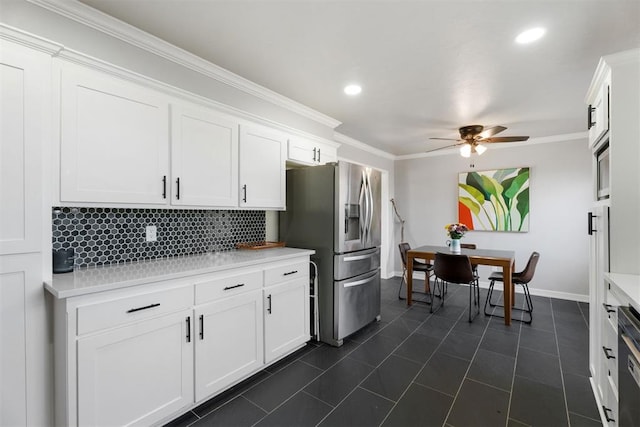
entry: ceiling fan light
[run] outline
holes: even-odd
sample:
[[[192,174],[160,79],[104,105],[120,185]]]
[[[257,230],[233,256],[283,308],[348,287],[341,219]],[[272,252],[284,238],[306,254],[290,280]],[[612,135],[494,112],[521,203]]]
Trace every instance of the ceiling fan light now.
[[[480,144],[479,144],[475,146],[475,151],[476,151],[478,155],[482,155],[486,150],[487,148],[484,146]]]
[[[471,147],[469,144],[465,144],[460,147],[460,153],[462,157],[466,157],[466,158],[470,157],[471,153]]]

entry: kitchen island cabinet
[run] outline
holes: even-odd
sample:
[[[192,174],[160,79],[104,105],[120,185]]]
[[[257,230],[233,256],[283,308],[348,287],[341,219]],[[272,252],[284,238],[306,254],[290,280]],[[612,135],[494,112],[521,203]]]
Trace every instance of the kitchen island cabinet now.
[[[56,425],[98,425],[153,424],[165,422],[235,384],[304,345],[309,339],[309,257],[314,251],[289,248],[275,248],[261,251],[235,251],[219,254],[205,254],[82,270],[56,276],[44,287],[54,295],[54,318],[56,385]],[[263,303],[265,299],[271,302],[271,307]]]

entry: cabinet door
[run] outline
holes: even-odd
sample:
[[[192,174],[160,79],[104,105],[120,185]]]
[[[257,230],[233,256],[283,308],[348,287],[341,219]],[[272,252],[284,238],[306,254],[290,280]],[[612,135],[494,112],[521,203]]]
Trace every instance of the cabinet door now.
[[[600,206],[593,207],[591,220],[590,251],[589,274],[589,305],[595,309],[589,310],[589,327],[590,371],[597,384],[601,384],[603,376],[601,366],[603,339],[603,318],[607,316],[602,304],[606,302],[606,291],[604,277],[604,273],[609,271],[608,256],[609,251],[608,244],[609,240],[608,233],[609,226],[608,213],[608,206]]]
[[[322,165],[331,162],[337,161],[337,151],[335,147],[317,142],[296,137],[291,137],[288,141],[288,160],[303,164],[312,165]]]
[[[2,41],[0,65],[0,254],[35,252],[40,251],[41,209],[41,186],[42,166],[41,151],[48,118],[46,114],[50,59],[46,55],[6,41]]]
[[[172,204],[213,207],[238,207],[238,123],[222,117],[214,112],[204,109],[172,105],[172,161]]]
[[[609,128],[609,85],[606,81],[599,89],[595,98],[589,108],[589,127],[588,131],[589,137],[589,146],[592,147],[598,142],[600,138]]]
[[[240,168],[239,193],[241,207],[247,207],[271,209],[285,209],[285,187],[286,135],[272,130],[242,125],[240,129],[240,152],[239,156]]]
[[[193,403],[193,373],[192,310],[184,310],[179,312],[148,320],[79,339],[77,345],[78,363],[78,424],[99,426],[150,425]]]
[[[49,340],[41,273],[41,254],[0,255],[0,426],[50,425],[52,412],[47,401],[47,395],[49,372],[46,371]]]
[[[262,290],[256,290],[204,305],[196,310],[196,319],[197,323],[195,385],[196,393],[196,401],[200,401],[208,397],[257,370],[263,365],[263,327],[262,304]]]
[[[299,279],[264,289],[265,319],[265,363],[269,363],[299,346],[310,339],[309,332],[310,325],[309,308],[309,286],[308,279]]]
[[[64,63],[61,72],[61,192],[60,197],[62,202],[133,203],[142,204],[167,204],[164,180],[168,179],[169,121],[167,97],[152,90],[116,77]]]

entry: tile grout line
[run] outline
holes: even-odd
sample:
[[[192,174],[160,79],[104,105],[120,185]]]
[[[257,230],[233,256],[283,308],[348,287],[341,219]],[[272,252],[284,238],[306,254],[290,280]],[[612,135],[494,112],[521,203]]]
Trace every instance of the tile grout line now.
[[[566,389],[565,384],[564,377],[564,373],[562,367],[562,362],[560,357],[560,353],[558,339],[556,323],[555,318],[555,313],[553,309],[553,300],[550,301],[552,310],[551,311],[552,320],[554,328],[554,334],[556,341],[556,348],[558,355],[558,360],[560,372],[560,376],[562,384],[563,400],[564,398],[566,418],[568,427],[572,426],[571,425],[568,406]],[[577,309],[581,310],[580,309],[579,304]]]
[[[381,426],[386,421],[397,405],[407,392],[411,386],[414,383],[422,387],[425,387],[421,384],[415,382],[416,379],[420,374],[438,350],[442,345],[442,344],[451,333],[454,330],[455,326],[465,313],[467,311],[465,310],[460,313],[460,314],[451,327],[447,333],[440,341],[438,345],[434,350],[430,356],[423,364],[420,370],[416,374],[405,389],[398,399],[394,404],[380,424]],[[419,328],[431,318],[435,315],[432,312],[421,324],[416,330]],[[451,396],[441,391],[426,387],[445,395]],[[458,292],[461,288],[457,288],[454,294]]]
[[[414,334],[417,329],[418,329],[434,315],[434,313],[430,313],[402,342],[401,342],[359,383],[336,405],[336,408],[350,396],[356,389],[361,388],[368,391],[370,391],[360,385],[380,366],[401,346]],[[422,366],[422,367],[414,377],[405,390],[398,399],[398,402],[404,395],[417,376],[428,362],[440,346],[444,340],[443,338],[432,354]],[[381,426],[396,406],[397,404],[397,400],[392,406],[380,423]],[[334,412],[335,408],[327,414],[317,425],[321,424],[330,414]],[[447,335],[448,335],[455,325],[455,322],[451,329]],[[404,314],[410,310],[408,307]],[[393,320],[397,320],[400,316]],[[464,313],[463,311],[460,316]]]
[[[513,394],[516,374],[518,365],[518,358],[520,350],[520,343],[522,332],[523,325],[521,321],[520,323],[518,333],[518,340],[516,348],[515,362],[512,375],[512,379],[511,386],[509,394],[509,399],[507,411],[507,416],[505,425],[508,426],[513,398]]]

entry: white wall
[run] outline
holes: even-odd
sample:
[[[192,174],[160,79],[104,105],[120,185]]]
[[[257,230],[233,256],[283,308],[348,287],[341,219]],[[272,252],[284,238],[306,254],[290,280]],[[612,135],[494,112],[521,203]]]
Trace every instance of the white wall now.
[[[480,171],[511,167],[530,166],[530,231],[526,233],[515,233],[474,231],[467,233],[463,240],[483,248],[516,250],[516,271],[523,269],[532,251],[538,251],[541,255],[536,274],[530,286],[532,293],[562,298],[588,300],[588,268],[589,242],[586,230],[586,217],[591,205],[592,184],[591,175],[591,160],[586,140],[577,140],[506,148],[490,147],[483,155],[465,159],[457,154],[396,161],[396,181],[395,196],[400,213],[405,219],[405,239],[413,246],[424,244],[444,244],[447,238],[444,227],[448,223],[457,221],[458,173],[473,170]],[[400,227],[396,223],[396,272],[402,272],[397,247],[400,237]],[[485,281],[491,269],[482,266],[481,276]],[[470,168],[470,159],[476,168]]]

